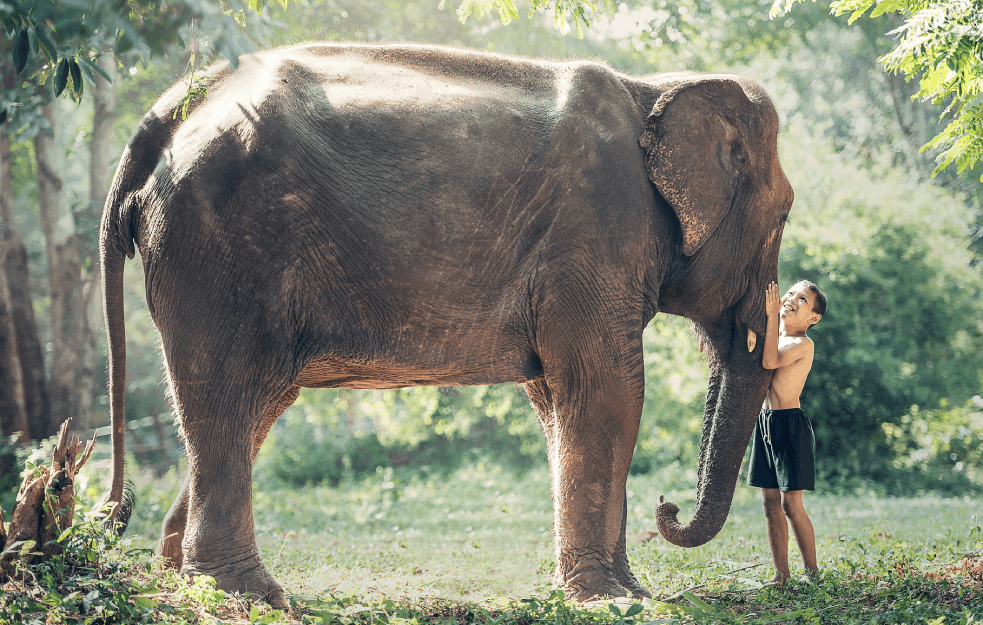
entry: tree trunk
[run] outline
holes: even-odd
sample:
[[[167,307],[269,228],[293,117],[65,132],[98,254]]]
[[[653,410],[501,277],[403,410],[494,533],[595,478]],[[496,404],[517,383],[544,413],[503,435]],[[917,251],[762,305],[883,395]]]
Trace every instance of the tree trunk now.
[[[7,134],[0,134],[0,435],[6,437],[20,431],[22,440],[28,437],[27,417],[18,398],[23,392],[20,383],[20,366],[15,350],[16,344],[5,273],[2,269],[3,261],[6,257],[8,228],[12,227],[9,218],[12,212],[13,192],[10,156],[10,142]],[[11,467],[10,457],[0,457],[0,474]]]
[[[115,56],[110,52],[99,59],[99,66],[114,80],[110,83],[97,74],[90,90],[94,98],[93,128],[90,145],[90,200],[92,216],[100,217],[109,188],[112,172],[109,166],[112,131],[117,115],[117,77]]]
[[[18,365],[13,371],[20,382],[17,393],[22,411],[17,429],[25,428],[21,441],[27,441],[48,435],[54,428],[50,427],[48,395],[43,356],[33,309],[26,249],[14,226],[13,217],[13,185],[10,166],[10,144],[8,135],[0,135],[0,190],[0,219],[5,225],[3,232],[5,253],[0,262],[5,274],[10,315],[12,320],[15,359]]]
[[[45,240],[51,302],[50,309],[52,353],[50,382],[51,394],[51,414],[58,423],[69,419],[75,428],[91,429],[91,409],[94,392],[94,364],[95,356],[94,335],[90,326],[86,297],[88,289],[83,272],[83,255],[80,235],[76,230],[74,215],[65,204],[62,181],[59,174],[63,171],[59,144],[54,133],[41,132],[34,139],[36,157],[39,213]],[[42,111],[51,129],[59,129],[59,101],[43,106]],[[54,427],[49,427],[48,433],[54,433]]]
[[[41,107],[50,130],[41,132],[34,137],[34,142],[37,171],[37,194],[40,220],[44,239],[49,281],[50,305],[49,309],[51,338],[50,410],[56,421],[71,419],[78,424],[78,408],[75,400],[79,362],[79,317],[81,312],[80,255],[72,239],[75,229],[71,212],[63,209],[64,197],[61,176],[63,164],[55,134],[59,128],[58,100]],[[45,436],[52,434],[53,430],[50,423],[45,426]]]
[[[27,432],[26,421],[17,398],[17,377],[14,372],[19,366],[14,354],[13,325],[7,301],[6,279],[0,271],[0,435],[6,437],[18,432],[23,433]],[[0,258],[5,257],[6,240],[0,237]],[[5,468],[4,458],[0,457],[0,472]]]
[[[83,261],[89,268],[82,287],[82,310],[85,322],[81,328],[84,333],[80,341],[81,346],[78,394],[80,420],[76,425],[81,429],[93,428],[92,411],[96,389],[97,328],[101,327],[102,319],[101,298],[96,296],[100,291],[101,270],[99,266],[98,241],[98,226],[111,181],[113,171],[110,166],[112,134],[117,115],[118,78],[115,56],[111,50],[98,60],[98,64],[113,79],[109,82],[97,74],[90,90],[94,101],[93,128],[90,138],[90,182],[89,205],[84,222],[92,225],[92,233],[79,231],[79,239]]]
[[[3,554],[0,558],[0,583],[20,572],[27,576],[35,575],[28,567],[39,555],[41,562],[62,553],[64,544],[56,540],[73,523],[76,494],[74,487],[76,476],[91,454],[94,446],[95,437],[84,447],[79,439],[69,434],[69,425],[67,421],[60,426],[58,439],[54,448],[50,467],[39,467],[24,479],[19,490],[9,526],[4,535],[1,510],[0,515],[0,550]],[[24,562],[18,562],[22,550],[28,554]]]
[[[51,380],[51,413],[55,420],[66,419],[82,429],[90,429],[91,419],[87,409],[84,418],[80,399],[82,394],[84,362],[91,351],[91,335],[83,302],[82,262],[78,244],[78,235],[74,235],[55,245],[54,265],[49,268],[51,287],[51,333],[52,343]]]

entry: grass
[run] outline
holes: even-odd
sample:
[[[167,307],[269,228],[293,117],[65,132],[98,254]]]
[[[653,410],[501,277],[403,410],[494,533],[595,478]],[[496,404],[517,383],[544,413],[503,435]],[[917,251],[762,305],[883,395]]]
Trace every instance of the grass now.
[[[256,532],[262,557],[297,606],[289,615],[277,614],[150,567],[161,588],[162,614],[172,622],[213,622],[402,623],[439,621],[516,623],[589,622],[620,624],[695,622],[816,623],[983,623],[983,576],[964,566],[966,554],[980,555],[983,505],[968,498],[896,498],[865,494],[807,494],[804,502],[816,528],[821,577],[806,582],[794,543],[790,547],[794,581],[780,588],[761,588],[773,576],[757,490],[739,484],[728,524],[710,544],[689,550],[673,547],[654,534],[654,509],[660,493],[682,505],[684,515],[692,511],[693,471],[669,468],[656,475],[632,476],[629,481],[629,553],[636,575],[657,597],[636,614],[628,604],[575,607],[552,592],[546,580],[553,565],[549,476],[544,466],[518,476],[497,464],[477,462],[448,473],[381,470],[369,478],[344,482],[339,488],[315,487],[293,488],[270,482],[254,487]],[[156,543],[161,519],[180,483],[177,471],[160,478],[133,470],[140,498],[125,543],[135,575],[146,575],[147,549]],[[109,475],[105,467],[93,462],[90,474]],[[195,612],[188,602],[194,596],[205,597]],[[87,496],[101,492],[94,482],[88,486]]]

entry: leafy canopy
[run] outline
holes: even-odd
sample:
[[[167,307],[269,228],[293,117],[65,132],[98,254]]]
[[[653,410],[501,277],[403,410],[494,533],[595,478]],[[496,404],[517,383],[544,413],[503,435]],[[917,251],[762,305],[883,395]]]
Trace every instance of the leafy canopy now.
[[[92,83],[98,74],[109,80],[108,74],[93,61],[110,49],[118,56],[130,54],[144,57],[164,53],[171,45],[185,46],[187,37],[196,51],[201,37],[204,56],[219,55],[229,59],[234,68],[239,54],[249,51],[260,38],[269,33],[273,25],[264,11],[266,0],[223,0],[219,1],[177,0],[167,2],[152,0],[5,0],[0,3],[0,25],[8,42],[0,48],[5,57],[9,51],[17,84],[44,85],[51,81],[55,98],[68,90],[77,99],[81,97],[85,82]],[[0,98],[0,124],[5,120],[10,108],[25,104],[26,96],[12,84],[4,84],[9,93]],[[283,5],[292,0],[278,0]]]
[[[869,20],[894,12],[904,18],[904,24],[889,33],[898,37],[898,44],[893,50],[879,59],[887,72],[902,73],[908,80],[919,77],[919,89],[915,96],[944,107],[939,120],[949,120],[945,128],[922,147],[922,151],[934,148],[941,149],[933,176],[955,162],[959,174],[975,166],[983,156],[983,103],[979,102],[983,89],[983,4],[970,0],[833,0],[830,11],[838,16],[848,14],[850,25],[866,15]],[[772,18],[787,12],[798,0],[775,0],[771,12]]]
[[[548,10],[549,6],[553,5],[554,26],[563,31],[567,30],[572,20],[579,37],[583,37],[584,29],[591,24],[590,17],[596,10],[595,4],[588,0],[531,0],[530,5],[529,17],[533,16],[536,12]],[[496,10],[502,23],[506,25],[520,17],[514,0],[462,0],[458,10],[458,15],[462,22],[474,14],[479,19]],[[612,12],[616,10],[614,3],[609,0],[601,0],[606,5],[610,5]]]

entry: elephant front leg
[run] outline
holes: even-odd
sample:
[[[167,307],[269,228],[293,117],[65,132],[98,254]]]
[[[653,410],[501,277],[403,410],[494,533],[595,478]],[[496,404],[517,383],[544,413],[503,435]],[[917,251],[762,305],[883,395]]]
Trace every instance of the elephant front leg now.
[[[615,552],[615,566],[614,571],[616,579],[624,588],[630,592],[633,598],[652,598],[651,592],[641,585],[633,573],[630,567],[627,555],[626,545],[627,511],[627,493],[623,500],[624,502],[621,528],[618,542]]]
[[[560,587],[566,590],[569,597],[581,601],[607,596],[618,597],[627,596],[628,591],[617,578],[616,556],[621,524],[624,492],[613,464],[611,454],[601,445],[590,445],[575,433],[554,433],[556,453],[551,463],[554,498],[554,528],[557,563],[556,581]]]
[[[554,401],[548,406],[534,400],[548,438],[554,505],[554,527],[557,567],[554,580],[571,598],[582,601],[602,596],[648,596],[628,570],[624,544],[625,486],[640,415],[640,400],[636,409],[622,385],[613,385],[607,389],[594,389],[589,399]],[[544,385],[546,381],[529,384]]]

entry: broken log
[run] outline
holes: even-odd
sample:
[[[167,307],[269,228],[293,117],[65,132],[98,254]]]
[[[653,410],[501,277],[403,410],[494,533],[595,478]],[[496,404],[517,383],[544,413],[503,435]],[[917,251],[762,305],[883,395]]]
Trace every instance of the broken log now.
[[[69,435],[69,419],[60,428],[50,467],[40,467],[25,478],[19,490],[10,522],[4,537],[2,515],[0,511],[0,580],[15,573],[17,567],[15,560],[19,558],[22,548],[27,541],[34,541],[29,552],[33,555],[25,562],[29,565],[38,554],[44,561],[62,552],[63,546],[57,540],[65,530],[71,526],[74,519],[75,496],[74,487],[76,475],[93,452],[95,437],[89,441],[84,450],[78,437]]]
[[[14,561],[19,556],[21,548],[27,541],[33,541],[32,549],[36,548],[39,535],[39,521],[44,491],[44,487],[47,476],[47,468],[43,467],[37,471],[27,476],[19,489],[9,527],[4,550],[0,556],[0,570],[5,577],[14,575],[16,568]]]
[[[95,438],[91,440],[80,457],[81,441],[75,436],[69,437],[69,420],[61,426],[58,442],[54,450],[50,474],[46,484],[44,504],[40,535],[40,544],[45,560],[62,552],[62,545],[57,540],[64,530],[71,526],[74,518],[75,497],[74,486],[76,475],[91,454]]]

